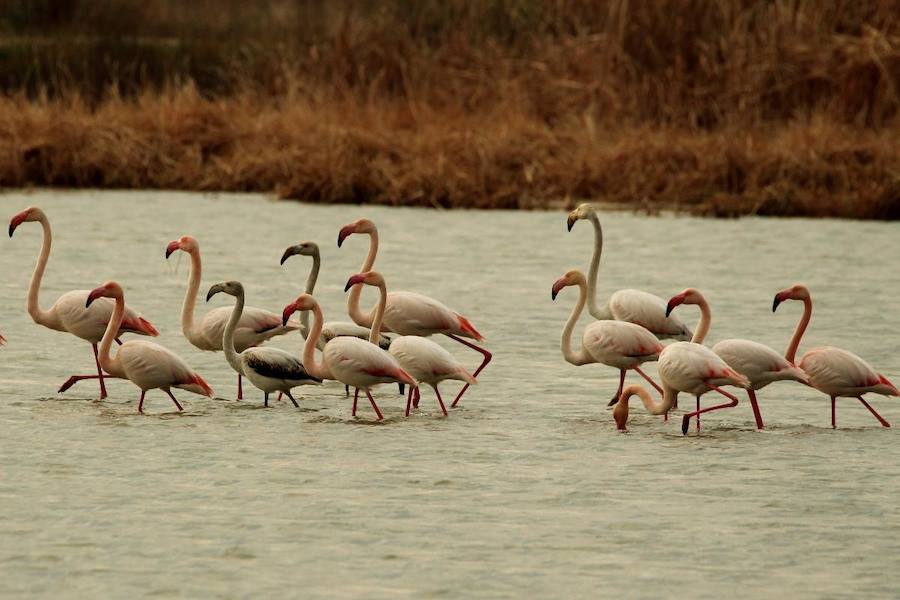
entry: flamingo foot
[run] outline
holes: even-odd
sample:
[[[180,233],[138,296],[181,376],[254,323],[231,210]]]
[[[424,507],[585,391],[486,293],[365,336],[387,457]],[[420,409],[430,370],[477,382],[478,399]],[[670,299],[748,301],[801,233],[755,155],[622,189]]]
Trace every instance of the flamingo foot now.
[[[757,399],[754,390],[747,390],[751,405],[753,411],[757,429],[762,430],[764,429],[764,425],[758,405]]]
[[[711,389],[731,400],[728,402],[701,409],[699,407],[699,397],[697,397],[698,403],[698,409],[694,412],[688,413],[684,415],[682,423],[682,432],[685,436],[689,427],[690,418],[696,416],[698,419],[698,432],[699,430],[699,419],[700,414],[731,407],[737,406],[739,401],[735,396],[727,392],[716,386],[707,383]]]
[[[858,399],[872,414],[879,421],[883,427],[887,428],[891,427],[890,423],[883,418],[869,403],[860,396],[859,395]]]
[[[448,337],[482,354],[483,360],[479,367],[474,372],[472,375],[477,378],[480,373],[489,363],[492,359],[492,355],[487,349],[480,347],[453,334],[447,334]],[[454,409],[470,386],[470,384],[466,383],[457,395],[450,407]]]
[[[68,378],[60,387],[56,393],[62,393],[66,391],[79,381],[91,379],[100,379],[99,375],[74,375]],[[101,388],[100,400],[107,398],[107,394],[104,384]],[[104,372],[103,378],[114,378],[115,376],[105,373]]]
[[[383,420],[383,416],[369,390],[367,388],[365,391],[370,403],[376,414],[379,421]]]

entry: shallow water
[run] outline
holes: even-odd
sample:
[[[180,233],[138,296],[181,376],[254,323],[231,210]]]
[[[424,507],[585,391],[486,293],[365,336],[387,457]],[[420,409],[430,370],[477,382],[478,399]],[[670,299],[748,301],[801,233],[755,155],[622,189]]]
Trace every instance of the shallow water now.
[[[146,416],[136,414],[137,389],[128,382],[111,381],[109,399],[97,403],[95,383],[83,382],[62,396],[54,391],[70,373],[91,371],[92,359],[87,343],[32,324],[23,300],[40,243],[40,227],[24,223],[0,253],[0,330],[10,343],[0,351],[0,595],[58,597],[474,596],[495,597],[622,594],[628,597],[705,597],[894,595],[900,583],[895,561],[900,549],[900,453],[896,429],[883,429],[855,400],[839,400],[838,430],[830,430],[828,398],[789,382],[774,383],[759,394],[767,431],[756,432],[748,404],[706,416],[702,433],[681,437],[678,418],[666,423],[635,407],[630,434],[618,434],[605,405],[616,385],[616,372],[598,365],[573,367],[560,358],[559,333],[576,297],[573,289],[550,302],[551,283],[571,267],[587,268],[593,237],[587,222],[566,233],[564,213],[450,212],[269,202],[256,196],[209,196],[175,193],[38,193],[0,195],[5,218],[30,204],[44,207],[54,229],[54,245],[41,296],[45,308],[62,292],[117,279],[126,288],[126,299],[162,331],[159,342],[180,354],[210,382],[219,396],[214,401],[180,392],[186,411],[175,415],[162,392],[149,392]],[[449,419],[440,418],[430,390],[423,390],[422,411],[406,420],[393,385],[377,390],[387,421],[375,425],[365,404],[354,421],[340,385],[302,388],[302,411],[280,402],[265,410],[256,389],[236,404],[234,377],[221,355],[194,350],[180,334],[179,313],[188,273],[188,258],[163,260],[166,242],[186,233],[199,238],[205,267],[201,292],[224,278],[242,280],[250,304],[278,311],[298,294],[310,264],[304,256],[278,266],[284,247],[307,239],[319,242],[324,256],[318,294],[328,319],[346,320],[342,286],[363,260],[368,240],[353,235],[340,250],[334,243],[340,225],[364,215],[378,223],[382,242],[377,264],[393,289],[412,289],[434,296],[474,320],[496,358]],[[894,381],[900,379],[897,324],[900,225],[883,223],[751,219],[721,221],[603,214],[606,238],[600,293],[633,286],[667,297],[690,285],[705,291],[714,312],[710,341],[747,336],[782,351],[802,310],[796,301],[771,312],[773,292],[800,280],[811,286],[816,310],[802,349],[829,342],[857,352]],[[900,401],[873,396],[871,401],[889,421],[900,421]],[[438,341],[474,368],[479,356],[447,340]],[[280,338],[275,345],[300,352],[301,337]],[[684,306],[678,312],[693,325],[696,307]]]

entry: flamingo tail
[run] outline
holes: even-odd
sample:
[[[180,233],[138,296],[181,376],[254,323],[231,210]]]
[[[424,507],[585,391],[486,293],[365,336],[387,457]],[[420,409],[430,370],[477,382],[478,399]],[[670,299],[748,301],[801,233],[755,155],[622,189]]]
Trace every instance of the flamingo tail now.
[[[457,314],[457,316],[462,334],[466,336],[474,339],[481,342],[484,338],[467,318],[461,315]]]
[[[213,390],[200,375],[196,373],[192,373],[187,381],[176,385],[175,387],[182,389],[208,397],[213,397]]]
[[[125,330],[143,335],[153,336],[154,337],[159,336],[159,331],[146,319],[142,317],[138,317],[134,318],[128,318],[124,319],[120,330]]]

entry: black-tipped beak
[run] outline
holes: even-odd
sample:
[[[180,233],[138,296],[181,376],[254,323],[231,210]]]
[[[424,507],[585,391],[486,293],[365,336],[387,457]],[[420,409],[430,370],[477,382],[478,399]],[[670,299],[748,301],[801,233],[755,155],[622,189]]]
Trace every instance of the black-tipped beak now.
[[[781,302],[781,300],[777,294],[774,298],[772,306],[772,313],[776,312],[777,309]]]
[[[94,299],[93,297],[89,296],[86,301],[85,308],[89,308],[92,303],[93,303]]]
[[[178,241],[173,241],[168,244],[166,250],[165,254],[165,258],[168,259],[172,253],[179,249],[180,249],[180,245]]]
[[[206,297],[206,302],[210,302],[208,301],[215,295],[221,291],[223,291],[221,287],[217,285],[213,285],[209,290]]]
[[[280,260],[280,264],[283,265],[286,261],[286,260],[292,256],[297,252],[293,246],[286,249],[283,254]]]
[[[668,318],[670,315],[673,309],[681,303],[675,302],[675,299],[670,299],[670,300],[667,304],[665,315]]]
[[[551,292],[551,298],[554,302],[558,294],[558,290],[554,288]]]
[[[567,231],[570,233],[576,221],[571,215],[567,219]]]
[[[12,223],[10,223],[8,230],[9,237],[12,238],[15,230],[16,228],[14,224]]]

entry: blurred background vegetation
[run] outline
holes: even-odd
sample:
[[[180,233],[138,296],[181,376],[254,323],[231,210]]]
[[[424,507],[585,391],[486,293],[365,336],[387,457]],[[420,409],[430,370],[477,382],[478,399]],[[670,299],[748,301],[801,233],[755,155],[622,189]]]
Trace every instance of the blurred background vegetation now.
[[[479,0],[270,0],[252,3],[233,0],[0,0],[0,131],[13,137],[0,152],[0,183],[7,185],[86,185],[278,190],[282,195],[320,201],[368,201],[449,206],[544,206],[590,198],[650,208],[673,205],[709,213],[829,214],[900,218],[900,164],[894,142],[900,123],[900,0]],[[85,143],[104,132],[95,143],[125,143],[136,164],[157,161],[158,169],[183,159],[183,152],[200,154],[193,171],[129,175],[125,164],[107,167],[85,153]],[[72,142],[52,135],[64,113]],[[170,115],[164,122],[140,117],[151,110]],[[245,157],[262,152],[268,167]]]

